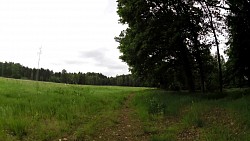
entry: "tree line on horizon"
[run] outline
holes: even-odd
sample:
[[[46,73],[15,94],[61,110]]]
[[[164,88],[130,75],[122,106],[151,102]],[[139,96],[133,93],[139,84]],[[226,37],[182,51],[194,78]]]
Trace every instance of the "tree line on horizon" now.
[[[118,0],[118,8],[117,12],[120,18],[119,23],[127,25],[127,29],[123,30],[115,39],[119,44],[118,48],[122,54],[120,58],[129,65],[130,72],[145,81],[151,82],[158,85],[163,88],[170,89],[186,89],[191,92],[199,90],[203,92],[217,90],[222,92],[222,88],[235,87],[250,87],[250,0],[155,0]],[[228,59],[226,60],[221,56],[219,36],[225,36],[227,48],[224,51]],[[217,51],[215,56],[211,52],[211,47],[215,47]]]
[[[2,77],[18,79],[33,80],[50,82],[61,83],[71,84],[88,85],[100,85],[121,86],[132,86],[136,87],[143,86],[150,86],[148,85],[149,84],[143,83],[138,79],[137,79],[130,74],[126,75],[118,75],[115,77],[108,77],[104,75],[101,73],[90,72],[84,73],[80,72],[76,73],[69,73],[64,69],[60,72],[53,72],[52,70],[40,68],[40,69],[26,67],[21,65],[20,63],[6,62],[0,62],[0,77]]]

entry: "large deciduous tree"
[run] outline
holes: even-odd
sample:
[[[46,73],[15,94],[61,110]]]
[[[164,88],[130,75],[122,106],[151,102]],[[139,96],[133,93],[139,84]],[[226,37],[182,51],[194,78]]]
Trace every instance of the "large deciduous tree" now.
[[[205,69],[208,63],[209,58],[211,58],[210,54],[209,45],[205,41],[204,37],[209,31],[202,8],[198,6],[197,2],[193,0],[174,0],[170,1],[154,0],[118,0],[118,13],[120,17],[120,22],[128,25],[128,28],[120,34],[121,35],[115,39],[121,44],[118,47],[123,54],[120,58],[129,64],[131,72],[147,79],[168,87],[174,83],[174,85],[181,83],[185,86],[186,83],[190,91],[195,91],[195,77],[197,72],[200,79],[199,86],[204,93],[205,89],[205,85],[206,73]]]

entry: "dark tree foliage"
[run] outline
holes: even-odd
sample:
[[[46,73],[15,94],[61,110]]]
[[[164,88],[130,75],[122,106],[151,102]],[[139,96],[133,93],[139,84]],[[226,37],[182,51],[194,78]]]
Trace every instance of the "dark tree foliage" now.
[[[209,67],[209,61],[212,57],[210,54],[210,43],[206,42],[205,36],[210,32],[206,16],[204,11],[197,1],[193,0],[174,0],[170,1],[154,0],[118,0],[118,13],[120,17],[120,23],[129,25],[125,31],[122,31],[119,37],[116,37],[116,41],[120,43],[119,47],[118,47],[123,54],[120,58],[129,64],[132,73],[135,74],[145,80],[152,82],[157,85],[163,86],[165,88],[171,88],[175,89],[186,88],[193,92],[195,88],[200,88],[204,93],[205,89],[205,83],[207,80],[207,73],[210,72],[205,70]],[[196,75],[201,80],[196,83]]]
[[[227,63],[227,69],[228,67],[227,74],[231,77],[226,80],[233,84],[233,86],[250,86],[250,1],[248,0],[227,0],[228,6],[229,4],[230,13],[227,19],[230,33],[230,37],[229,44],[230,46],[227,52],[229,59]]]

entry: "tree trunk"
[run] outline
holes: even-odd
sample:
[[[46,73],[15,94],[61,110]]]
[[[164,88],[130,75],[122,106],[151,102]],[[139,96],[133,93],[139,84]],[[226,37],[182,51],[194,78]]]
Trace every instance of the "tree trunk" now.
[[[219,80],[220,88],[220,92],[222,92],[223,87],[222,76],[221,61],[220,57],[219,44],[216,33],[213,22],[212,12],[211,11],[205,1],[207,11],[208,11],[210,26],[213,32],[214,37],[217,49],[218,62],[219,74]]]
[[[200,76],[201,90],[204,95],[205,92],[205,79],[203,65],[201,57],[201,54],[199,49],[197,43],[195,43],[195,47],[197,52],[196,54],[196,58],[198,63]]]
[[[186,74],[189,90],[189,92],[194,92],[195,90],[195,85],[193,77],[193,74],[191,68],[191,64],[188,57],[188,53],[189,53],[186,47],[182,45],[180,46],[181,58],[183,65],[184,70],[185,72],[185,76]]]

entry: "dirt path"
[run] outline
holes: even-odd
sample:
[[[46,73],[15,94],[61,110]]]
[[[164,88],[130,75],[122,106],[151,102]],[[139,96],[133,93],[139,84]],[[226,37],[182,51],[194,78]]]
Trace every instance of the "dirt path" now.
[[[125,101],[121,109],[120,108],[120,113],[118,117],[118,122],[114,126],[103,129],[99,135],[93,140],[98,141],[147,141],[149,140],[149,136],[146,134],[145,134],[142,126],[141,123],[138,118],[137,119],[135,113],[134,109],[132,109],[130,105],[131,101],[133,98],[134,94],[130,94]]]

